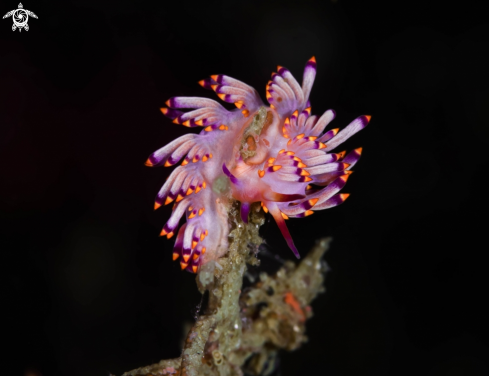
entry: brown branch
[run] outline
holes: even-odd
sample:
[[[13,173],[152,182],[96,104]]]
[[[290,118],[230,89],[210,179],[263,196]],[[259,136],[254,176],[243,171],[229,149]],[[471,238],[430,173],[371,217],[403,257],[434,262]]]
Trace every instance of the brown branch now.
[[[242,376],[244,371],[257,375],[265,375],[273,371],[275,358],[279,349],[294,350],[307,340],[305,334],[305,321],[312,316],[311,302],[323,289],[324,273],[328,267],[320,260],[328,247],[329,239],[321,239],[304,259],[297,265],[288,260],[275,275],[260,274],[260,282],[241,292],[243,277],[247,269],[246,264],[259,265],[255,252],[262,241],[258,234],[259,227],[264,223],[263,213],[258,205],[252,209],[250,223],[246,225],[239,220],[239,209],[235,204],[229,213],[234,228],[230,234],[230,251],[216,263],[211,262],[205,265],[197,277],[197,285],[202,294],[209,290],[209,302],[205,313],[201,315],[188,333],[181,358],[160,361],[159,363],[126,372],[122,376],[158,376],[162,375],[195,376]]]

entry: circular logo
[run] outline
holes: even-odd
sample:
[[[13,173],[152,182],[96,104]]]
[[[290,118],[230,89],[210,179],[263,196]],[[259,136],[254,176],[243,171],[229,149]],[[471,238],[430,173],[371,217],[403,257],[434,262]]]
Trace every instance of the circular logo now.
[[[28,15],[25,9],[18,9],[14,11],[13,16],[13,21],[16,27],[20,28],[24,27],[27,23],[28,19]]]

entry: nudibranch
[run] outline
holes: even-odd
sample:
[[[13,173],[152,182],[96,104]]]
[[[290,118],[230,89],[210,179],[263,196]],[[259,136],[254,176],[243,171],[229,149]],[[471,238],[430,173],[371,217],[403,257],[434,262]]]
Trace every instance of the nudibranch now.
[[[182,163],[171,174],[156,197],[155,209],[175,201],[172,214],[159,235],[170,238],[177,233],[172,259],[180,259],[181,268],[196,273],[201,265],[224,255],[227,250],[229,227],[227,213],[232,198],[241,202],[241,219],[247,224],[251,203],[260,202],[265,212],[270,212],[294,254],[300,257],[285,223],[285,219],[305,217],[317,210],[331,208],[344,202],[348,195],[340,193],[360,156],[361,147],[350,152],[330,152],[369,123],[370,116],[360,116],[339,132],[337,128],[323,132],[335,116],[334,110],[328,110],[320,117],[311,114],[309,97],[316,73],[316,61],[313,56],[306,64],[301,87],[287,68],[279,66],[266,86],[266,95],[269,105],[263,103],[257,91],[243,82],[225,75],[214,75],[198,83],[205,88],[214,90],[222,101],[235,104],[237,108],[230,111],[214,100],[197,97],[172,97],[160,111],[175,123],[190,127],[204,127],[200,134],[186,134],[151,154],[146,162],[147,166],[172,166],[185,157]],[[177,231],[177,227],[184,213],[187,221]],[[180,109],[193,109],[186,113]]]

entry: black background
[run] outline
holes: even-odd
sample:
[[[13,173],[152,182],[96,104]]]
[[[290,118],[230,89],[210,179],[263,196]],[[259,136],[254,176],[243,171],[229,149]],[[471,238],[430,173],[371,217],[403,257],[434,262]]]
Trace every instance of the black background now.
[[[1,368],[2,375],[86,376],[116,374],[166,358],[179,357],[184,323],[191,323],[200,300],[193,276],[171,261],[172,242],[157,236],[172,209],[166,207],[153,212],[153,200],[171,169],[144,167],[147,155],[189,130],[166,119],[158,110],[171,95],[214,96],[196,83],[211,74],[225,73],[256,87],[264,97],[265,84],[278,64],[288,67],[300,83],[305,62],[315,54],[319,69],[311,96],[313,113],[320,114],[332,107],[338,114],[332,126],[341,128],[361,114],[373,115],[369,126],[347,142],[340,150],[364,147],[361,159],[343,192],[352,194],[344,205],[287,223],[300,252],[304,255],[318,237],[331,236],[335,239],[326,259],[332,270],[326,279],[327,293],[313,302],[314,317],[306,324],[310,341],[295,353],[281,353],[280,375],[487,375],[489,371],[487,276],[487,186],[483,182],[488,168],[489,119],[486,109],[489,104],[489,24],[483,11],[465,2],[285,1],[179,1],[168,4],[162,1],[25,1],[24,6],[40,18],[29,20],[30,31],[11,32],[12,19],[0,22],[0,178],[1,336],[3,346]],[[293,259],[273,220],[262,228],[270,253]],[[1,13],[16,8],[16,1],[1,1]]]

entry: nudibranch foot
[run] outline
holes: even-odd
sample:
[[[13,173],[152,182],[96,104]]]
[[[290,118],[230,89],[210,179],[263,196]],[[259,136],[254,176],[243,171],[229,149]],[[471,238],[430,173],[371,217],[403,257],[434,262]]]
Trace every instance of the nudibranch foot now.
[[[242,202],[241,204],[240,213],[241,218],[243,222],[247,224],[248,222],[248,217],[250,210],[250,203],[246,202]]]

